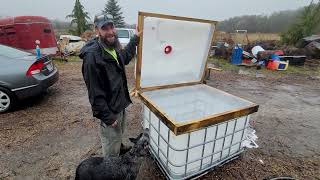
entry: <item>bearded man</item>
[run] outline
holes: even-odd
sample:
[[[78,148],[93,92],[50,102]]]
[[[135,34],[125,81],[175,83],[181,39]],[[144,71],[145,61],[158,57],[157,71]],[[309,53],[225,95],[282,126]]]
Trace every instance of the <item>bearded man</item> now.
[[[119,47],[121,46],[118,39],[112,18],[105,14],[95,16],[94,23],[97,37],[87,42],[80,52],[80,58],[83,59],[82,72],[83,77],[88,91],[89,101],[91,105],[93,116],[100,120],[100,136],[103,154],[105,157],[118,156],[128,151],[131,148],[122,144],[122,138],[125,128],[126,114],[125,110],[132,102],[129,95],[125,70],[125,66],[134,58],[138,41],[141,32],[137,32],[131,39],[127,46],[123,48]]]

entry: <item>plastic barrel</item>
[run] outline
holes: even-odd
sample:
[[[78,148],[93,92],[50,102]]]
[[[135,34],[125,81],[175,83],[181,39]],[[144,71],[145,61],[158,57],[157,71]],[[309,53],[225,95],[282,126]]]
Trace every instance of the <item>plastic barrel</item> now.
[[[231,60],[231,64],[242,64],[242,55],[243,51],[242,48],[241,48],[237,46],[233,49]]]

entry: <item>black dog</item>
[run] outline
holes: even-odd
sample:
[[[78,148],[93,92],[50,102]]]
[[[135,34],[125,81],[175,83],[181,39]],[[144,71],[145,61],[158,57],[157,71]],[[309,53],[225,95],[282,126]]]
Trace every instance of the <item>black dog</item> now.
[[[135,144],[130,151],[123,155],[119,157],[110,157],[106,158],[100,157],[92,157],[85,160],[81,162],[81,164],[77,167],[75,180],[134,180],[138,174],[139,170],[143,157],[148,154],[147,148],[149,144],[149,136],[147,132],[145,132],[140,134],[137,138],[128,138]]]

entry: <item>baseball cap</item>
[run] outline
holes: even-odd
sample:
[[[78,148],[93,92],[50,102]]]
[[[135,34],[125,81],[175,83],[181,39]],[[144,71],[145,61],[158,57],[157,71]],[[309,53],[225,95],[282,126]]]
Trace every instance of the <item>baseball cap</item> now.
[[[99,27],[100,28],[105,25],[108,24],[112,24],[113,26],[113,23],[112,16],[108,14],[103,13],[105,14],[96,15],[94,19],[94,22],[95,26]]]

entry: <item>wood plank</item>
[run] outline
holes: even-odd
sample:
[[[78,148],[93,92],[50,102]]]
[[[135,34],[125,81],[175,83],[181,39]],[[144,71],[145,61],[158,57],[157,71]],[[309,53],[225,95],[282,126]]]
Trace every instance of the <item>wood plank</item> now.
[[[143,103],[159,118],[159,120],[163,122],[172,132],[176,133],[177,131],[176,127],[176,122],[172,119],[170,119],[168,115],[156,105],[147,97],[141,93],[139,92],[138,94]]]
[[[211,67],[207,67],[206,72],[206,79],[209,80],[211,75],[211,70],[220,71],[222,71],[222,69]]]
[[[137,95],[137,91],[134,87],[133,89],[129,90],[129,93],[130,97],[136,97]]]
[[[149,17],[155,17],[169,19],[178,20],[187,21],[198,22],[203,23],[216,24],[219,22],[217,21],[211,20],[207,20],[195,18],[185,17],[169,15],[155,13],[143,12],[139,12],[139,15]]]
[[[142,58],[143,41],[143,33],[142,33],[139,39],[139,42],[137,51],[137,55],[136,70],[136,90],[140,90],[141,86],[141,74]],[[138,18],[138,27],[139,31],[143,30],[144,28],[144,17],[141,15],[139,15]]]
[[[208,67],[208,71],[209,70],[221,71],[223,70],[219,68],[209,67]]]
[[[249,106],[244,108],[241,108],[217,114],[207,117],[195,120],[187,123],[183,123],[176,125],[176,135],[179,135],[194,131],[210,126],[223,122],[237,118],[251,114],[258,111],[259,105],[254,104],[254,105]]]

